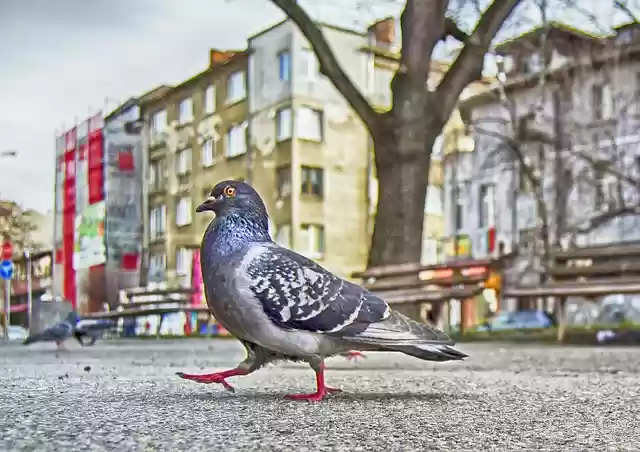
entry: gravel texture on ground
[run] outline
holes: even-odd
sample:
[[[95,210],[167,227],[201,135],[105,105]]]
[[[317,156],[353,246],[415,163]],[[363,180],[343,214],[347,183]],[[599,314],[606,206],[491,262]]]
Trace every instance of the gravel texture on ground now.
[[[242,348],[235,340],[104,341],[85,349],[68,342],[69,351],[56,355],[53,345],[0,344],[0,360],[4,369],[0,377],[0,451],[183,451],[220,449],[226,451],[512,451],[521,450],[577,451],[640,451],[640,351],[636,348],[581,348],[487,344],[463,344],[459,347],[471,356],[464,362],[430,363],[397,354],[367,354],[367,358],[354,363],[338,356],[327,361],[329,385],[345,390],[317,404],[282,399],[285,393],[311,391],[314,387],[313,372],[303,364],[283,364],[230,380],[237,390],[235,394],[224,391],[219,385],[203,385],[179,379],[175,372],[208,372],[233,366],[245,356]]]

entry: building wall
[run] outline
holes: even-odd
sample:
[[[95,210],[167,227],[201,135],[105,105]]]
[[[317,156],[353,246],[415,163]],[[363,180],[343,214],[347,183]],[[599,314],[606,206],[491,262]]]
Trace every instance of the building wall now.
[[[580,152],[591,159],[610,158],[617,153],[620,159],[609,166],[632,178],[638,178],[638,169],[634,169],[633,159],[638,153],[637,119],[633,116],[638,108],[636,99],[638,63],[633,62],[609,66],[597,72],[589,70],[577,71],[572,79],[564,79],[565,87],[561,88],[554,84],[513,88],[509,97],[514,106],[517,119],[533,113],[533,118],[528,121],[532,129],[554,136],[553,121],[554,116],[553,91],[559,91],[562,97],[560,115],[565,131],[565,146],[561,154],[564,168],[571,173],[560,182],[569,181],[568,196],[558,196],[558,183],[554,164],[556,155],[551,144],[529,143],[522,146],[533,167],[537,169],[543,184],[545,201],[550,217],[552,242],[557,228],[555,211],[566,212],[568,228],[574,227],[599,214],[594,204],[595,182],[591,164],[578,156]],[[452,198],[454,174],[466,187],[462,195],[464,206],[464,224],[461,232],[472,236],[474,258],[486,256],[486,228],[480,228],[480,186],[489,182],[495,186],[495,225],[499,241],[504,241],[508,250],[518,244],[521,256],[515,267],[515,277],[526,283],[537,281],[537,272],[522,273],[536,262],[532,255],[532,234],[539,229],[539,218],[533,194],[520,188],[522,175],[505,144],[505,139],[514,137],[511,117],[495,96],[484,98],[483,102],[476,102],[469,108],[471,125],[475,128],[473,138],[475,145],[474,151],[461,156],[459,164],[455,165],[455,158],[448,159],[445,171],[447,234],[454,235],[453,220],[455,202]],[[607,223],[577,238],[577,245],[605,244],[640,239],[640,216],[630,215]],[[609,82],[613,95],[611,120],[593,121],[592,87],[603,82]],[[629,202],[637,202],[638,190],[627,185],[624,195]],[[560,243],[568,244],[568,234],[562,233]],[[566,208],[561,202],[568,197]],[[568,98],[562,91],[570,91]],[[612,152],[611,141],[616,143]]]
[[[167,111],[167,126],[161,139],[149,138],[148,158],[151,164],[156,161],[165,161],[161,187],[149,187],[149,211],[159,206],[166,205],[166,221],[165,234],[149,241],[150,261],[156,256],[165,256],[166,270],[152,277],[156,281],[168,281],[170,285],[189,283],[191,274],[191,250],[199,246],[205,229],[211,218],[208,214],[195,214],[195,208],[218,182],[227,179],[246,179],[248,170],[247,153],[229,158],[225,154],[228,145],[226,135],[230,127],[246,122],[248,112],[246,98],[229,105],[226,100],[227,76],[237,71],[247,71],[247,58],[241,56],[228,63],[211,68],[150,101],[143,103],[144,115],[150,122],[154,114],[162,110]],[[181,198],[191,198],[191,218],[189,224],[177,226],[177,208]],[[190,97],[193,101],[193,120],[181,125],[178,121],[180,101]],[[186,175],[177,175],[177,152],[191,148],[191,162]],[[204,111],[204,93],[209,85],[215,86],[216,109],[211,115]],[[202,150],[204,141],[211,139],[214,144],[214,163],[208,167],[202,164]],[[265,179],[262,174],[260,158],[256,163],[256,180],[260,180],[258,190]],[[178,263],[178,252],[185,258]]]
[[[105,273],[105,302],[112,306],[117,304],[119,290],[139,286],[142,249],[142,174],[143,166],[142,137],[140,133],[125,128],[127,124],[141,119],[140,108],[136,103],[105,120],[105,185],[106,197],[105,239],[107,244],[107,253]]]
[[[311,78],[305,76],[309,69],[308,59],[303,53],[311,48],[291,21],[285,21],[249,39],[250,57],[250,105],[252,118],[251,127],[252,140],[266,170],[291,167],[290,181],[292,189],[290,195],[278,200],[278,190],[274,178],[270,192],[266,189],[267,203],[276,231],[284,228],[291,231],[287,241],[289,246],[298,250],[304,250],[302,224],[323,225],[325,250],[323,257],[314,256],[323,265],[342,276],[349,277],[351,273],[364,268],[368,251],[367,216],[367,179],[368,135],[360,121],[328,79],[316,72]],[[367,83],[367,56],[358,50],[367,42],[364,35],[324,26],[323,32],[345,70],[359,87],[365,91]],[[322,111],[323,140],[319,143],[303,139],[298,135],[303,125],[298,122],[297,112],[302,106]],[[321,199],[301,193],[301,166],[322,168],[324,192]],[[281,142],[276,141],[276,115],[280,108],[292,108],[292,138]],[[280,81],[279,52],[289,51],[292,76],[289,81]]]

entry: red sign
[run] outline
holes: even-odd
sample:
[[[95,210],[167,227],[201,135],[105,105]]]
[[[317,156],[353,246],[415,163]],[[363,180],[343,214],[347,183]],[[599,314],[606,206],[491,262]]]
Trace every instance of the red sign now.
[[[12,259],[13,255],[13,247],[11,243],[7,241],[5,241],[2,246],[2,257],[3,259],[8,260]]]

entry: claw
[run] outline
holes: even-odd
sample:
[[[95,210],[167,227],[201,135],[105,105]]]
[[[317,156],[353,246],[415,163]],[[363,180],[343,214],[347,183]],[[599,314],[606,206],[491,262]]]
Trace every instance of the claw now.
[[[182,372],[177,372],[176,375],[184,379],[204,384],[210,384],[214,383],[221,384],[224,388],[226,390],[235,394],[235,389],[226,380],[228,377],[246,374],[233,368],[232,370],[208,374],[186,374]]]
[[[367,358],[362,352],[358,351],[349,351],[343,355],[347,360],[351,361],[352,360],[356,360],[356,362],[358,358],[362,358],[365,359]]]

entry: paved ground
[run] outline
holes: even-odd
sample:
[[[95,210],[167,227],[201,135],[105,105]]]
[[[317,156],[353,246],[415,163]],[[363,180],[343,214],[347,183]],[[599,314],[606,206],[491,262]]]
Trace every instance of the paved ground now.
[[[205,386],[175,378],[175,371],[195,372],[232,366],[244,355],[234,340],[184,340],[180,341],[107,341],[86,349],[70,343],[70,351],[57,358],[51,347],[39,344],[29,347],[0,344],[0,451],[38,450],[181,451],[185,450],[266,451],[409,451],[414,450],[471,451],[502,450],[605,451],[640,450],[640,354],[639,349],[524,347],[485,345],[462,345],[471,356],[465,363],[432,364],[392,354],[369,354],[369,358],[354,364],[338,357],[329,360],[328,383],[346,390],[319,404],[282,400],[282,394],[313,389],[312,371],[300,364],[267,368],[247,377],[234,379],[237,394],[226,393],[217,385]]]

